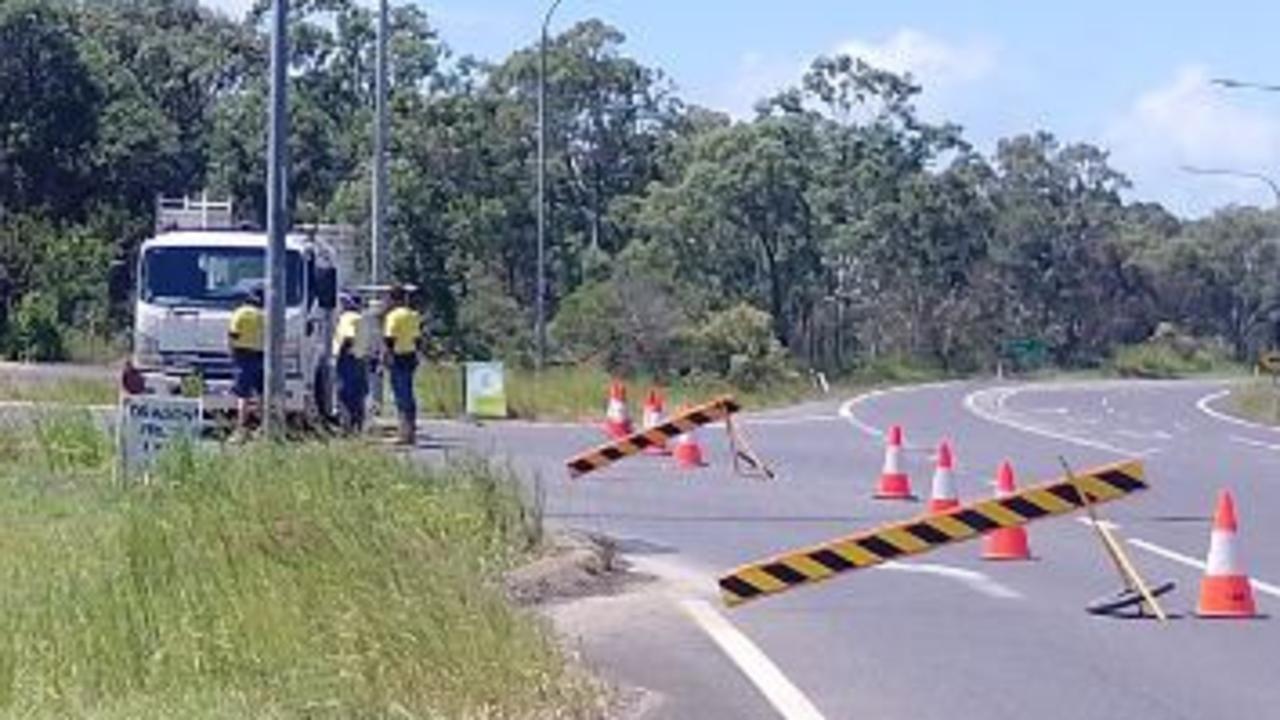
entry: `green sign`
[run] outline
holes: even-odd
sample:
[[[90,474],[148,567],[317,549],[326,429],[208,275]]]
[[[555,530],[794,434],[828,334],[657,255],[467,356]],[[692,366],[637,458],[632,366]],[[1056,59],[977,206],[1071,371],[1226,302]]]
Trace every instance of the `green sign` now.
[[[466,362],[464,366],[465,411],[468,416],[482,418],[505,418],[509,415],[505,391],[504,369],[502,362]]]

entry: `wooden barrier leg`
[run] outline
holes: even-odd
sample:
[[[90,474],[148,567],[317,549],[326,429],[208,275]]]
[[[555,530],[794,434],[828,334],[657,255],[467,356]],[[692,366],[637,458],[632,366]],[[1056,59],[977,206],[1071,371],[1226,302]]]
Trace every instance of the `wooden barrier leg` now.
[[[1137,592],[1142,598],[1142,603],[1139,608],[1140,612],[1149,607],[1160,622],[1168,622],[1167,615],[1133,564],[1112,532],[1101,523],[1092,502],[1087,493],[1082,491],[1066,459],[1060,456],[1059,459],[1068,478],[1086,510],[1092,526],[1097,534],[1104,549],[1127,588]]]

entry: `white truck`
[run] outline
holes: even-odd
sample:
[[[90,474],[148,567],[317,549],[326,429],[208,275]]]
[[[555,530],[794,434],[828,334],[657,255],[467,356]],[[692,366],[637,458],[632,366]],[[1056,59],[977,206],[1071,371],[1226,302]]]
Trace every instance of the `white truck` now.
[[[201,395],[207,415],[231,413],[237,402],[231,394],[233,371],[227,336],[230,314],[252,288],[264,284],[267,237],[264,232],[232,227],[230,203],[185,200],[160,202],[157,235],[141,243],[135,306],[132,364],[144,380],[145,394]],[[331,414],[331,347],[341,269],[346,266],[335,245],[326,238],[332,231],[291,232],[286,239],[286,323],[284,347],[285,409],[290,415],[311,420]]]

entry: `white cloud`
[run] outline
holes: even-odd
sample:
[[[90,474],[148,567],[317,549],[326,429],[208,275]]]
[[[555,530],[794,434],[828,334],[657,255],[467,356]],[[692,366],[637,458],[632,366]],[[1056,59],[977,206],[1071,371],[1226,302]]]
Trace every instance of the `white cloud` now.
[[[912,28],[904,28],[878,43],[855,39],[847,41],[837,48],[837,52],[859,58],[874,66],[900,74],[908,73],[929,92],[946,90],[986,79],[996,70],[997,50],[988,42],[972,40],[959,44],[951,44]]]
[[[1181,168],[1191,166],[1273,174],[1280,178],[1280,114],[1250,109],[1239,94],[1213,86],[1208,69],[1202,66],[1182,67],[1168,83],[1143,93],[1106,129],[1104,143],[1112,150],[1113,164],[1133,178],[1135,196],[1157,200],[1186,215],[1201,215],[1228,203],[1269,205],[1275,201],[1271,193],[1261,181],[1227,177],[1203,177],[1189,174]]]
[[[997,50],[991,43],[973,40],[953,44],[913,28],[903,28],[878,41],[851,38],[827,50],[800,57],[767,57],[750,51],[740,57],[735,77],[713,101],[713,105],[726,110],[736,117],[748,117],[755,103],[787,87],[799,84],[812,59],[821,52],[859,57],[874,66],[901,74],[910,73],[916,83],[923,86],[924,92],[919,103],[924,114],[931,117],[941,116],[941,108],[955,100],[953,90],[989,79],[997,69]]]

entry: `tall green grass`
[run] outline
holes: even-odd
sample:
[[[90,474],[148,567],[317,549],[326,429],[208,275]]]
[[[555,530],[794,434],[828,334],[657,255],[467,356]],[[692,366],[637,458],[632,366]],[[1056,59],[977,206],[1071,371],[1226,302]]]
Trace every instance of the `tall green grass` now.
[[[0,716],[32,718],[567,718],[588,716],[597,705],[597,688],[570,668],[542,627],[507,603],[499,576],[535,548],[539,524],[506,474],[477,460],[431,470],[359,445],[251,446],[225,452],[183,447],[163,458],[146,484],[113,482],[111,444],[83,417],[47,417],[33,426],[0,428]]]

